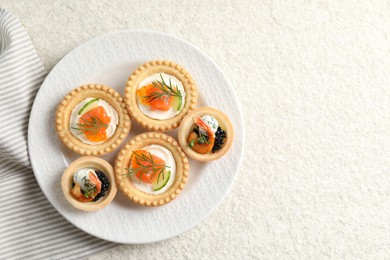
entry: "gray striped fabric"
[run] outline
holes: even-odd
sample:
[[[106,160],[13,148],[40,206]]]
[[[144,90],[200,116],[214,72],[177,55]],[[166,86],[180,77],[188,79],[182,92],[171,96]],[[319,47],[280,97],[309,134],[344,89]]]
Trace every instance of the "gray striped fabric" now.
[[[69,223],[59,215],[45,198],[38,185],[30,167],[27,146],[27,133],[29,114],[34,98],[46,74],[42,64],[38,57],[24,28],[16,18],[6,10],[0,8],[0,259],[73,259],[85,257],[115,246],[114,244],[95,238],[79,230]]]

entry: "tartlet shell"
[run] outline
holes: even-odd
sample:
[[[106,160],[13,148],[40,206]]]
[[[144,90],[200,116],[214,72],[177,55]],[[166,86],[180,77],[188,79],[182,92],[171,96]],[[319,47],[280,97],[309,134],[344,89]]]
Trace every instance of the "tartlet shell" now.
[[[119,146],[129,133],[131,126],[131,122],[121,95],[112,88],[102,85],[88,84],[90,85],[84,85],[76,88],[66,95],[62,101],[59,104],[56,111],[56,130],[60,139],[68,148],[81,155],[103,155],[111,152]],[[73,135],[70,130],[70,119],[72,111],[80,102],[89,97],[94,97],[103,99],[111,105],[115,109],[118,114],[118,125],[116,130],[112,136],[104,142],[100,144],[92,145],[86,144],[84,143]]]
[[[233,142],[234,136],[234,130],[232,125],[228,117],[222,112],[214,108],[210,107],[203,107],[194,110],[185,117],[182,121],[178,131],[178,140],[182,148],[187,155],[192,159],[205,162],[215,160],[220,158],[226,154],[230,148]],[[215,117],[222,129],[226,131],[226,138],[221,150],[214,153],[202,154],[197,153],[193,149],[189,147],[188,142],[188,137],[190,133],[195,125],[193,119],[193,118],[197,116],[201,117],[204,115],[209,115]]]
[[[180,194],[188,179],[189,173],[189,162],[186,156],[174,138],[165,134],[157,132],[150,132],[138,135],[131,139],[121,150],[117,155],[114,168],[117,185],[124,195],[130,200],[141,205],[150,206],[160,206],[170,202],[176,198]],[[132,152],[152,144],[160,145],[171,151],[176,163],[176,174],[175,179],[171,186],[163,193],[155,195],[145,193],[133,186],[130,177],[126,177],[127,172],[126,168],[129,168]]]
[[[143,127],[150,130],[159,131],[168,131],[172,129],[177,128],[185,115],[196,107],[198,97],[197,88],[193,79],[186,69],[174,62],[163,60],[154,60],[146,63],[137,68],[129,77],[125,89],[125,96],[124,96],[127,109],[132,118]],[[140,109],[138,105],[136,92],[141,81],[147,77],[159,72],[163,72],[174,76],[182,82],[185,92],[186,92],[185,103],[180,113],[171,118],[163,120],[153,119],[144,114]]]
[[[85,156],[79,158],[70,164],[68,168],[64,172],[62,176],[61,182],[61,186],[65,197],[70,204],[76,208],[81,210],[88,211],[96,211],[101,209],[108,205],[112,201],[115,196],[117,192],[117,188],[114,175],[113,167],[109,163],[102,159],[97,157],[89,156]],[[71,192],[72,187],[73,183],[73,177],[76,172],[80,169],[89,167],[102,171],[108,179],[110,183],[109,189],[104,196],[95,202],[81,202],[74,198]]]

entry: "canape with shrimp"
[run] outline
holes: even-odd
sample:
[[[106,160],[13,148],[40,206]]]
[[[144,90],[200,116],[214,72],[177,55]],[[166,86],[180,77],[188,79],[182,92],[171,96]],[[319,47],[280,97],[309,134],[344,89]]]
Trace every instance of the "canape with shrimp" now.
[[[223,156],[228,151],[232,144],[234,134],[232,124],[226,115],[219,110],[209,107],[203,107],[195,110],[188,114],[183,120],[179,128],[179,135],[178,133],[179,142],[186,154],[193,159],[201,161],[210,161],[215,160]]]
[[[117,190],[112,166],[107,162],[101,158],[90,156],[84,156],[86,157],[81,157],[70,164],[69,166],[64,172],[62,176],[61,183],[62,189],[66,199],[73,207],[86,211],[94,211],[99,210],[108,205],[112,201],[116,194]]]

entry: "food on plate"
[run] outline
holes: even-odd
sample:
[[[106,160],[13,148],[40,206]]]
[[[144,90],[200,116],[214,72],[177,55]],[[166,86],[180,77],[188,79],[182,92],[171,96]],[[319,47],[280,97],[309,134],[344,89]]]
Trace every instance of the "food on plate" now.
[[[125,90],[125,101],[129,114],[142,126],[150,130],[161,131],[167,131],[178,127],[182,119],[187,113],[195,108],[197,101],[197,89],[194,81],[189,73],[182,67],[174,62],[155,60],[146,63],[136,69],[129,78]]]
[[[139,204],[149,206],[161,206],[175,199],[184,187],[187,181],[189,173],[189,161],[177,142],[171,137],[165,134],[157,132],[149,132],[134,137],[127,143],[117,155],[115,163],[115,176],[119,189],[131,200]]]
[[[184,104],[183,100],[185,100],[185,92],[182,83],[175,78],[175,77],[165,73],[157,73],[144,80],[151,83],[146,83],[146,85],[141,83],[139,88],[137,90],[137,99],[140,106],[144,113],[152,117],[156,117],[162,119],[168,118],[173,116],[180,112]],[[174,113],[168,114],[163,111],[171,111]],[[150,111],[155,111],[162,112],[154,114]],[[176,84],[172,84],[172,80],[176,82]],[[169,80],[169,83],[165,82]]]
[[[74,185],[71,191],[73,197],[82,202],[96,201],[100,199],[105,194],[108,189],[109,185],[107,178],[103,172],[90,168],[82,168],[75,173],[73,177],[73,183]]]
[[[84,143],[93,145],[101,143],[105,141],[112,136],[115,131],[118,124],[118,115],[114,108],[103,99],[95,98],[87,98],[74,108],[72,112],[70,121],[71,127],[71,131],[73,135]]]
[[[179,137],[179,142],[185,153],[190,157],[196,160],[203,161],[211,161],[222,157],[228,151],[232,144],[234,133],[232,125],[227,116],[219,110],[209,107],[205,107],[203,108],[198,108],[187,115],[183,120],[179,128],[178,139]]]
[[[56,113],[56,127],[57,133],[62,142],[69,148],[78,153],[84,155],[100,155],[112,152],[126,137],[131,127],[131,121],[124,104],[123,99],[115,90],[106,86],[90,84],[79,87],[73,90],[59,103]]]
[[[64,172],[62,176],[61,183],[62,189],[66,199],[76,208],[87,211],[96,211],[108,205],[116,195],[117,189],[113,169],[111,165],[101,158],[90,156],[86,156],[78,159],[69,165],[69,166]]]
[[[168,181],[172,181],[175,176],[175,166],[174,159],[171,152],[162,146],[158,145],[152,145],[141,148],[143,149],[133,151],[127,175],[132,178],[134,183],[139,189],[151,194],[159,194],[166,190],[162,188],[169,188]]]

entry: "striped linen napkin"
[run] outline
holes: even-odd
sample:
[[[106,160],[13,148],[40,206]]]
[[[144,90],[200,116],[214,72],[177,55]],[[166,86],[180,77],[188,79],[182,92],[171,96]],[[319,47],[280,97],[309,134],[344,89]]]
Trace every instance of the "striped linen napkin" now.
[[[33,47],[26,30],[16,18],[6,10],[0,8],[0,259],[73,259],[86,257],[117,245],[93,237],[79,230],[64,219],[51,205],[45,198],[38,185],[30,166],[27,147],[27,133],[29,114],[35,96],[46,74],[43,66]]]

